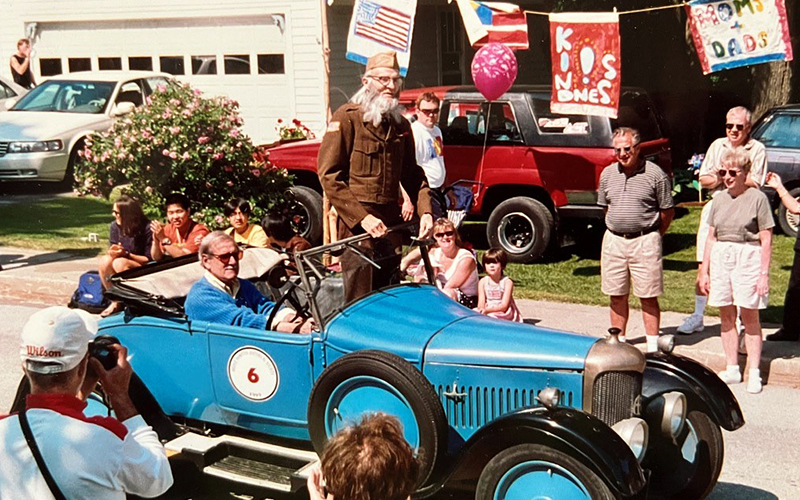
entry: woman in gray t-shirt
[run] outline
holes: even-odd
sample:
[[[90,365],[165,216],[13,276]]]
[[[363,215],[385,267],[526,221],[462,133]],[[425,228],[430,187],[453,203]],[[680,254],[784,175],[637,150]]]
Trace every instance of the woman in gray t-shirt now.
[[[758,309],[766,309],[768,296],[773,219],[768,199],[759,189],[748,187],[745,183],[751,165],[749,155],[743,148],[737,148],[723,156],[718,174],[721,178],[726,189],[715,197],[709,216],[709,229],[700,276],[700,287],[709,297],[708,304],[720,308],[722,342],[727,360],[727,369],[719,373],[720,378],[728,384],[740,383],[742,379],[738,364],[738,335],[735,324],[738,306],[745,329],[745,344],[747,351],[748,392],[759,393],[762,388],[759,368],[763,341]]]

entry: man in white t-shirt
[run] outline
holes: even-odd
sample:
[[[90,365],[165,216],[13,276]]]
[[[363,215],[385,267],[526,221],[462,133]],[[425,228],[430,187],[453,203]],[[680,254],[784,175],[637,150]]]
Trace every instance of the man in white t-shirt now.
[[[726,137],[715,140],[710,146],[705,156],[699,172],[699,179],[701,186],[709,191],[712,198],[703,208],[697,235],[697,263],[702,263],[705,243],[709,230],[708,218],[713,201],[713,197],[724,189],[722,178],[718,173],[723,155],[726,151],[731,151],[738,147],[743,147],[750,157],[752,166],[746,182],[748,186],[759,188],[764,184],[767,171],[766,162],[766,153],[764,145],[750,137],[752,122],[751,112],[746,107],[738,106],[729,110],[726,116]],[[677,329],[678,333],[689,334],[704,330],[703,319],[707,296],[702,294],[696,286],[695,310]]]
[[[432,92],[425,92],[418,96],[416,103],[416,110],[417,120],[413,122],[411,127],[414,137],[417,163],[422,167],[426,175],[431,192],[433,215],[435,219],[446,215],[446,204],[443,192],[446,182],[446,173],[443,154],[442,132],[436,124],[439,118],[440,106],[440,99]],[[414,213],[414,207],[408,195],[403,191],[403,199],[402,214],[404,220],[410,220]]]

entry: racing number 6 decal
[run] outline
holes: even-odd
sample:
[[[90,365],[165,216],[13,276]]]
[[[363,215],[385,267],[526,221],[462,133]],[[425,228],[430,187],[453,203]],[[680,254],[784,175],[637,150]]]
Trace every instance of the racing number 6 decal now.
[[[255,347],[247,346],[236,350],[230,357],[227,369],[229,381],[235,390],[242,396],[252,401],[266,401],[274,395],[279,385],[279,376],[275,362],[265,351]]]

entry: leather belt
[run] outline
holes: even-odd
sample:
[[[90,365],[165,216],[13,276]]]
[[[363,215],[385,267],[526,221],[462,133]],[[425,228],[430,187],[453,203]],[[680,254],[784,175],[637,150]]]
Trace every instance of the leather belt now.
[[[660,226],[657,225],[637,232],[631,232],[627,233],[614,231],[615,230],[608,229],[609,232],[617,236],[621,237],[625,239],[634,239],[648,234],[659,230]]]

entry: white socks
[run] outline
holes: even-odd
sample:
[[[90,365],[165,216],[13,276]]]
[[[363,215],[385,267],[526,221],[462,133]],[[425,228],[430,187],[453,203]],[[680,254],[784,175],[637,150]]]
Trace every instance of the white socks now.
[[[703,317],[708,298],[708,296],[702,295],[695,295],[695,309],[692,315]]]
[[[650,353],[658,351],[658,335],[645,335],[646,340],[647,352]]]

